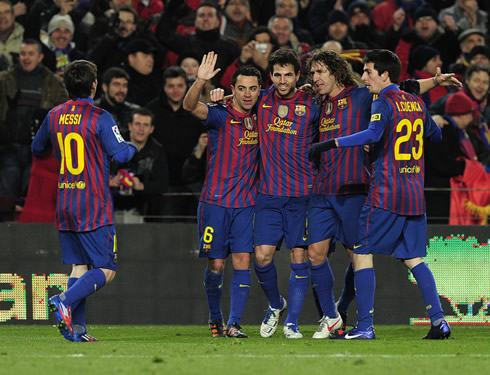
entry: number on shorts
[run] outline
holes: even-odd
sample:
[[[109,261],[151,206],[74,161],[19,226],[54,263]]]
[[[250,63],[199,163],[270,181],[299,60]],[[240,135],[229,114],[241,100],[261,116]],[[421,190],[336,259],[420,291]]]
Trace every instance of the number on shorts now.
[[[213,238],[214,229],[211,227],[209,226],[205,228],[203,236],[203,241],[206,243],[211,243]]]

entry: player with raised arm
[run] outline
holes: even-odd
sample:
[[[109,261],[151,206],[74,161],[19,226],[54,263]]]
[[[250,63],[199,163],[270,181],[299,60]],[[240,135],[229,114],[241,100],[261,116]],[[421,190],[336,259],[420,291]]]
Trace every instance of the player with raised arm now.
[[[357,238],[359,217],[367,195],[370,176],[367,154],[362,147],[352,147],[335,149],[325,153],[315,163],[318,167],[318,174],[315,179],[308,211],[308,231],[310,242],[308,253],[311,263],[311,276],[323,313],[319,328],[312,337],[316,339],[333,338],[339,337],[334,333],[338,329],[345,330],[348,306],[355,296],[354,283],[354,272],[351,262],[347,265],[344,288],[336,306],[333,294],[333,275],[327,258],[332,237],[337,237],[352,259],[352,248]],[[365,86],[360,86],[345,59],[333,50],[321,50],[312,55],[308,62],[308,68],[310,79],[317,94],[323,98],[319,130],[319,140],[323,141],[353,134],[368,128],[370,119],[373,96]],[[405,88],[409,86],[411,90],[424,92],[438,85],[460,85],[460,82],[454,79],[453,74],[443,74],[439,72],[433,79],[401,82]]]
[[[368,196],[360,215],[358,239],[353,246],[353,258],[358,315],[358,326],[342,335],[343,339],[375,339],[373,324],[375,281],[373,253],[392,254],[399,259],[411,270],[421,290],[432,324],[430,331],[424,338],[429,339],[442,339],[450,336],[451,331],[444,318],[433,276],[423,259],[426,255],[427,228],[426,223],[424,193],[424,167],[423,138],[427,137],[436,142],[441,140],[441,131],[431,118],[422,100],[399,89],[397,83],[401,69],[400,59],[392,52],[387,50],[375,50],[368,53],[364,60],[364,71],[362,79],[371,93],[380,95],[372,104],[370,122],[367,129],[355,134],[327,140],[313,145],[309,152],[309,160],[317,160],[321,153],[332,149],[374,144],[372,174]]]
[[[97,85],[97,66],[91,62],[84,60],[77,60],[68,65],[64,73],[63,79],[71,100],[52,109],[44,120],[32,143],[33,155],[40,156],[53,147],[60,164],[56,218],[62,251],[63,264],[72,264],[72,270],[66,291],[49,299],[49,309],[55,314],[61,334],[69,341],[82,342],[98,341],[87,332],[85,322],[86,298],[114,279],[117,267],[117,247],[116,234],[113,222],[113,210],[109,184],[109,167],[111,157],[120,162],[128,162],[138,150],[135,145],[124,141],[112,116],[104,110],[93,105],[93,100]]]
[[[198,101],[204,85],[220,71],[215,68],[217,56],[213,51],[203,56],[197,75],[197,79],[186,94],[183,104],[185,110],[190,111],[208,128],[208,138],[207,169],[198,207],[198,222],[200,241],[200,257],[208,257],[204,278],[204,284],[209,310],[210,327],[213,337],[228,337],[243,338],[249,337],[241,330],[240,321],[248,298],[251,282],[251,277],[249,269],[251,254],[253,250],[253,222],[254,208],[258,184],[257,176],[259,157],[257,118],[253,108],[260,94],[261,75],[257,69],[249,66],[240,67],[233,75],[231,88],[233,96],[224,104],[214,105],[206,105]],[[234,270],[230,289],[230,313],[227,326],[224,326],[221,308],[221,298],[225,261],[230,253]]]

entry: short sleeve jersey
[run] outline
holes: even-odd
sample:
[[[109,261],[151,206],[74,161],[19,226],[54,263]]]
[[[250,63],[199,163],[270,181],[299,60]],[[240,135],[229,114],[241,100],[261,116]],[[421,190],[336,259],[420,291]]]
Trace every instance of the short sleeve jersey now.
[[[367,193],[370,176],[369,167],[364,148],[360,147],[336,148],[323,153],[318,174],[315,179],[313,194],[322,195],[340,195],[356,193]],[[370,117],[370,110],[373,100],[373,96],[366,87],[351,86],[346,88],[335,97],[326,99],[322,104],[319,131],[319,138],[321,142],[357,133],[368,128]]]
[[[318,134],[318,122],[320,110],[319,106],[312,95],[299,89],[291,99],[281,99],[275,94],[275,89],[264,90],[257,104],[261,161],[260,174],[260,185],[259,192],[266,195],[294,197],[309,195],[312,189],[313,181],[312,165],[307,156],[309,148]]]
[[[110,160],[112,156],[130,146],[124,141],[112,116],[104,110],[94,105],[92,98],[86,98],[68,101],[52,109],[47,115],[33,141],[32,147],[34,154],[39,154],[47,150],[51,143],[55,149],[55,153],[60,164],[57,202],[56,223],[59,230],[81,232],[90,231],[102,226],[113,224],[112,201],[109,185],[109,178]]]
[[[232,108],[230,100],[224,105],[209,105],[208,117],[203,123],[208,129],[207,172],[200,198],[201,201],[229,208],[239,208],[254,206],[258,187],[258,181],[257,176],[259,160],[259,150],[256,114],[245,115]]]

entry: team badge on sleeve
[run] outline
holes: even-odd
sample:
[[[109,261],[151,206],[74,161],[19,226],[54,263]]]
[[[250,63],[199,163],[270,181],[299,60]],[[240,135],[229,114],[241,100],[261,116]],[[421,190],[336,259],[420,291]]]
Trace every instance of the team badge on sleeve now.
[[[306,112],[306,106],[304,105],[296,105],[295,108],[295,114],[298,116],[304,116]]]
[[[118,126],[116,125],[112,127],[113,132],[116,137],[116,139],[117,139],[119,143],[124,142],[124,140],[120,133],[118,129]]]
[[[282,118],[286,117],[288,114],[288,107],[284,105],[280,105],[278,109],[278,116]]]
[[[370,121],[377,121],[381,120],[381,113],[376,113],[378,114],[372,114]]]

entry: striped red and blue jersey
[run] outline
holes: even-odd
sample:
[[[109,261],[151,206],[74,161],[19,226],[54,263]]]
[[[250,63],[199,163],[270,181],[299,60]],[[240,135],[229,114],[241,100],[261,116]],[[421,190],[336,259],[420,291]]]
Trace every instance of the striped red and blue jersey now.
[[[430,137],[431,141],[441,141],[441,130],[431,118],[422,100],[415,96],[400,90],[396,84],[392,84],[380,91],[379,97],[372,103],[370,124],[367,130],[344,138],[336,139],[340,147],[356,146],[362,144],[376,142],[373,150],[374,158],[371,183],[366,205],[377,207],[400,215],[411,216],[425,214],[424,183],[424,152],[423,147],[424,137]]]
[[[231,101],[223,105],[210,105],[207,119],[202,122],[208,129],[207,171],[200,197],[200,201],[209,203],[228,208],[241,208],[255,205],[255,200],[258,188],[258,176],[259,152],[257,121],[256,114],[245,115],[232,108]]]
[[[370,171],[366,153],[362,147],[336,148],[322,154],[319,171],[315,179],[312,193],[319,195],[337,195],[367,193],[370,177]],[[320,117],[319,138],[321,142],[357,133],[368,128],[371,113],[370,109],[373,101],[373,96],[366,87],[351,86],[346,88],[335,97],[326,99],[322,104],[322,109]]]
[[[93,101],[90,97],[82,99],[70,100],[52,109],[47,115],[33,141],[32,148],[34,154],[39,155],[45,152],[53,145],[60,165],[57,202],[56,223],[59,230],[81,232],[91,231],[103,226],[113,224],[112,201],[109,186],[109,168],[111,156],[130,147],[121,136],[114,120],[110,114],[104,110],[93,105]]]
[[[260,185],[259,192],[265,195],[295,197],[310,195],[313,183],[313,176],[312,165],[307,156],[309,148],[318,134],[318,123],[320,108],[312,95],[299,89],[291,99],[282,99],[277,96],[274,88],[263,91],[257,105],[257,112],[259,124],[259,132],[261,163],[260,174]]]

